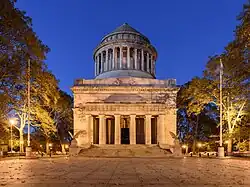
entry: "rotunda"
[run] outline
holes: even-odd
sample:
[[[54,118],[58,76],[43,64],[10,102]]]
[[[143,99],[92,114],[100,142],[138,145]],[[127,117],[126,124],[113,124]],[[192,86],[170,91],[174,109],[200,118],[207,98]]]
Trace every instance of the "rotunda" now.
[[[148,38],[130,26],[126,23],[117,28],[112,32],[105,36],[95,50],[93,56],[95,63],[95,73],[96,79],[99,79],[115,77],[130,77],[151,78],[155,78],[155,62],[157,58],[157,52],[155,48],[151,44]]]

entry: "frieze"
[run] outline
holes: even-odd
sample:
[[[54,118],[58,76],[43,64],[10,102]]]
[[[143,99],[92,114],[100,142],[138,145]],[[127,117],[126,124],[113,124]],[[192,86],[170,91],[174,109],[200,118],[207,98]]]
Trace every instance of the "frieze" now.
[[[178,88],[151,88],[133,87],[129,87],[129,88],[118,86],[120,87],[89,87],[83,86],[85,87],[76,87],[72,88],[72,90],[74,93],[79,92],[79,93],[84,92],[103,92],[107,91],[108,92],[112,91],[135,92],[133,91],[140,92],[172,92],[177,93],[178,89]]]
[[[175,107],[174,106],[170,106],[163,104],[146,104],[142,105],[136,104],[138,105],[132,104],[128,105],[116,104],[105,105],[101,104],[86,104],[85,106],[81,105],[78,107],[74,108],[74,110],[79,109],[77,110],[83,112],[100,111],[135,111],[133,112],[139,111],[137,112],[143,111],[148,112],[152,111],[156,112],[159,111],[171,114],[173,110],[174,111],[175,111]]]

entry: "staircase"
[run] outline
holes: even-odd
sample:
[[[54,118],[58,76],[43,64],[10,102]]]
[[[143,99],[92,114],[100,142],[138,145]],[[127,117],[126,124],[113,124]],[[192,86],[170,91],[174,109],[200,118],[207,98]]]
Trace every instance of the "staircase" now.
[[[172,156],[172,153],[168,150],[162,149],[160,148],[156,145],[94,145],[90,147],[92,148],[87,149],[83,149],[79,152],[78,156],[91,157],[140,157],[167,157]]]

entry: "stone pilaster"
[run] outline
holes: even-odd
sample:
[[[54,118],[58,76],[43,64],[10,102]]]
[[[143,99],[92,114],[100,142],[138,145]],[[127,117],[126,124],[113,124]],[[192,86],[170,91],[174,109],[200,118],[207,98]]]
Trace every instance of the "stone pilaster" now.
[[[130,144],[136,144],[136,115],[130,115],[130,128],[129,126],[130,134]]]
[[[115,115],[115,144],[120,144],[121,142],[120,133],[121,135],[120,128],[121,130],[120,123],[120,115]]]
[[[105,116],[103,115],[99,115],[99,144],[106,144],[106,128],[105,124],[106,126],[105,120]]]
[[[151,144],[151,115],[146,115],[146,135],[145,139],[146,141],[145,140],[146,144]]]
[[[176,114],[175,109],[169,109],[168,113],[165,116],[165,123],[166,139],[166,144],[173,145],[174,145],[174,140],[170,134],[170,132],[173,132],[175,134],[177,133],[176,124],[177,117]]]
[[[157,121],[157,139],[159,143],[160,144],[165,144],[165,115],[159,115]]]

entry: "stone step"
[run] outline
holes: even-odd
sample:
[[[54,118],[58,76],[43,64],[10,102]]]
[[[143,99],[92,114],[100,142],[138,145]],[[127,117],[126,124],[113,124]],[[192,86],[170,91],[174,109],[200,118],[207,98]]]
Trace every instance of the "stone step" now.
[[[93,157],[163,157],[170,156],[172,155],[170,151],[161,149],[156,145],[108,145],[93,145],[91,148],[87,149],[82,149],[78,155],[80,156]]]

